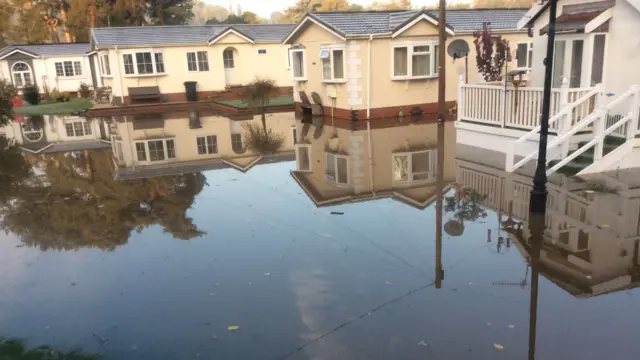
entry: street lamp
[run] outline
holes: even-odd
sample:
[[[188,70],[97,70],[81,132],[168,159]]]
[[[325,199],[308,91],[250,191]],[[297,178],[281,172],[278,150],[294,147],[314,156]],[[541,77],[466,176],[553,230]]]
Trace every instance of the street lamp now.
[[[556,20],[557,0],[542,0],[549,1],[549,20],[547,36],[548,36],[546,57],[544,61],[545,69],[543,99],[541,119],[541,125],[537,165],[533,181],[533,188],[531,192],[530,203],[530,213],[544,213],[546,209],[547,193],[546,185],[547,181],[546,170],[546,157],[550,111],[550,107],[552,80],[552,72],[554,52],[554,47]]]

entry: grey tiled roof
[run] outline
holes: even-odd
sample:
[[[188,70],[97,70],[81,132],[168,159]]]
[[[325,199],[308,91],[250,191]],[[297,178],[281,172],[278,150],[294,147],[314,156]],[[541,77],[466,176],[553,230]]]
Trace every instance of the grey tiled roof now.
[[[318,12],[310,13],[310,16],[319,20],[343,35],[352,35],[375,34],[390,32],[397,30],[419,14],[424,13],[438,19],[438,11],[430,11],[410,10],[408,11],[376,11],[354,12]],[[526,13],[527,9],[453,9],[446,12],[446,24],[454,30],[463,31],[476,30],[481,29],[484,22],[491,22],[491,29],[517,29],[517,23]]]
[[[232,28],[257,42],[279,42],[293,29],[294,25],[284,24],[258,24],[254,25],[244,24],[235,24],[231,25],[187,25],[165,26],[120,27],[100,28],[92,28],[92,36],[95,46],[124,46],[147,45],[184,44],[203,44],[228,29]]]
[[[17,49],[37,56],[48,56],[71,55],[79,55],[84,54],[90,51],[90,43],[57,43],[55,44],[18,44],[10,45],[0,50],[0,57],[12,52]]]
[[[460,31],[481,30],[484,22],[489,22],[491,29],[499,30],[502,29],[517,29],[517,23],[526,13],[529,9],[460,9],[458,10],[449,10],[446,12],[447,22],[450,25],[456,30]],[[433,10],[431,13],[437,18],[439,13]]]

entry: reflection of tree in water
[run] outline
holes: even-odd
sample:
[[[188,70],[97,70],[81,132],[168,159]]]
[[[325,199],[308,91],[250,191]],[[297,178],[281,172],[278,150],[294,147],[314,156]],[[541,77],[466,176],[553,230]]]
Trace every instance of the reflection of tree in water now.
[[[200,173],[178,175],[128,181],[113,181],[111,173],[111,154],[106,150],[32,157],[33,174],[14,194],[13,199],[2,203],[0,226],[6,231],[17,234],[28,246],[38,246],[42,249],[68,250],[89,247],[111,250],[118,246],[126,243],[132,230],[141,231],[146,227],[158,224],[175,237],[181,239],[189,239],[203,235],[186,213],[206,183],[205,177]]]
[[[487,212],[479,205],[488,197],[474,189],[468,188],[456,188],[455,195],[445,197],[444,211],[447,213],[452,212],[454,215],[454,219],[447,221],[444,226],[445,231],[451,236],[460,236],[464,231],[464,221],[475,221],[481,218],[487,218]]]

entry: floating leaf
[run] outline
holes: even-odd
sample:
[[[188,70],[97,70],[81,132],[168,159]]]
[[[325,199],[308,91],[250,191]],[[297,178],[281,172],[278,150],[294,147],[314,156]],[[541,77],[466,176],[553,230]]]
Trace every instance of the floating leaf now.
[[[263,275],[268,276],[272,275],[271,274],[270,272],[267,272]]]
[[[392,285],[392,283],[388,281],[384,281],[384,283],[388,285]]]
[[[421,340],[418,344],[418,345],[428,347],[428,343],[427,343],[423,340]]]
[[[515,325],[509,324],[508,327],[512,329],[515,328]]]
[[[239,329],[240,327],[236,325],[231,325],[230,327],[229,325],[227,329],[230,331],[235,331]]]
[[[496,349],[500,350],[504,350],[504,346],[500,344],[495,343],[493,344]]]

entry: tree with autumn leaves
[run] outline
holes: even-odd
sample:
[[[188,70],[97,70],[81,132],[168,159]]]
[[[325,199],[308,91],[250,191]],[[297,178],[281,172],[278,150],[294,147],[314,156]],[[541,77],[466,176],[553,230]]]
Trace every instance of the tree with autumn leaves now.
[[[0,35],[15,42],[26,43],[59,42],[68,42],[89,41],[89,30],[94,27],[117,26],[164,25],[187,24],[194,15],[192,11],[193,0],[0,0]]]

